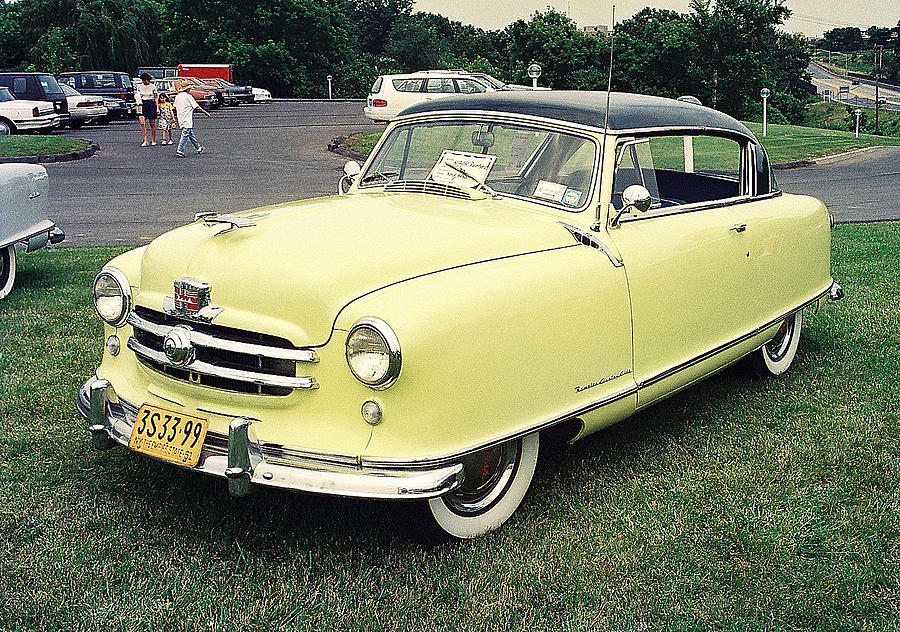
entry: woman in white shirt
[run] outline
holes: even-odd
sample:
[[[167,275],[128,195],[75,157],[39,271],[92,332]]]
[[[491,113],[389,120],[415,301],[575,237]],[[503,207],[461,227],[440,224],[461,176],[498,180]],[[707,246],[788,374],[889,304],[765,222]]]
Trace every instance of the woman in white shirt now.
[[[142,147],[148,146],[148,137],[146,123],[149,122],[150,128],[152,133],[151,137],[153,146],[157,145],[156,137],[157,135],[157,103],[158,97],[156,85],[151,82],[152,76],[145,72],[140,75],[141,83],[136,85],[136,97],[140,104],[140,114],[139,118],[143,139]]]

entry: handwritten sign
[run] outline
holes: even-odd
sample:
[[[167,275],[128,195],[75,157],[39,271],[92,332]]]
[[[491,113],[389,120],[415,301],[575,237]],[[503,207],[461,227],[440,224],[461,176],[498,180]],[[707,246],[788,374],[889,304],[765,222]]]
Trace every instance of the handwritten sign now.
[[[431,171],[428,178],[440,184],[453,185],[463,187],[471,187],[484,183],[496,160],[497,156],[448,150],[443,150],[440,158]]]

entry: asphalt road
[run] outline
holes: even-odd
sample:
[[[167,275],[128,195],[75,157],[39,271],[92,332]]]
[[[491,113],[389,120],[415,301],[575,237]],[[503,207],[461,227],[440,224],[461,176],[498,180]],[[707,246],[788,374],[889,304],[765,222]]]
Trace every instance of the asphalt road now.
[[[838,222],[859,222],[892,219],[900,219],[900,198],[897,194],[900,177],[900,147],[877,148],[821,160],[811,167],[776,171],[776,178],[782,189],[788,192],[812,195],[822,200]]]
[[[234,211],[334,193],[345,158],[326,151],[332,137],[379,128],[363,116],[361,102],[278,102],[218,110],[211,119],[195,116],[195,133],[207,152],[197,156],[191,147],[186,158],[175,158],[175,146],[140,147],[141,137],[137,121],[116,122],[106,126],[85,128],[65,134],[98,140],[103,149],[96,156],[76,162],[46,165],[50,174],[49,215],[68,233],[64,246],[144,244],[169,229],[191,222],[195,213],[206,210]],[[809,194],[822,199],[840,222],[900,219],[900,201],[895,190],[900,168],[900,148],[885,148],[821,162],[814,166],[777,172],[778,180],[784,191]]]
[[[834,100],[854,106],[874,108],[876,92],[874,81],[862,79],[857,80],[857,85],[853,85],[851,80],[832,72],[817,64],[811,63],[808,68],[812,82],[820,93],[825,89],[829,89]],[[900,111],[900,89],[882,83],[879,87],[878,94],[879,99],[885,101],[882,107],[888,110]],[[849,93],[840,96],[839,87],[849,87]]]
[[[363,102],[274,102],[219,109],[210,119],[195,112],[195,135],[207,151],[198,156],[189,144],[186,159],[174,156],[176,145],[140,148],[142,138],[137,120],[119,121],[105,126],[87,127],[63,134],[96,140],[103,148],[94,157],[74,162],[46,165],[50,176],[49,215],[67,232],[66,246],[144,244],[169,229],[191,222],[196,212],[211,210],[228,212],[334,193],[345,159],[326,150],[332,137],[378,128],[362,115]]]

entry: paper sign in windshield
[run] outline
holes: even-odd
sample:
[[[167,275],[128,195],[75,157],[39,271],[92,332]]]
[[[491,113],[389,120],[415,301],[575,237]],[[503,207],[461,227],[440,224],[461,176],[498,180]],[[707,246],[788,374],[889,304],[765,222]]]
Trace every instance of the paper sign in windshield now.
[[[429,174],[429,179],[441,184],[465,187],[471,187],[484,183],[494,164],[496,156],[491,155],[444,150],[440,158]]]
[[[540,180],[534,192],[534,197],[556,202],[561,202],[567,190],[566,186],[562,184],[541,180]]]

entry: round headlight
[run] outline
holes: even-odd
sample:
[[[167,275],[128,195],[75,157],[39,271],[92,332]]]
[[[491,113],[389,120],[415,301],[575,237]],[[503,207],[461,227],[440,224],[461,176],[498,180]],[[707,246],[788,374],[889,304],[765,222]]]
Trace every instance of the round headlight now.
[[[390,387],[399,376],[401,365],[401,355],[399,342],[395,334],[385,322],[375,318],[364,318],[351,328],[346,344],[346,356],[349,367],[356,378],[367,385],[380,390]]]
[[[118,327],[124,323],[131,309],[131,290],[127,279],[121,271],[112,267],[106,267],[95,277],[93,289],[93,296],[96,311],[104,321],[113,326]]]

